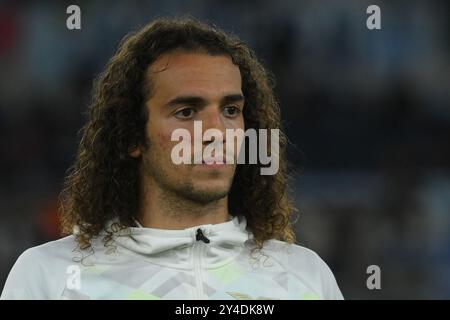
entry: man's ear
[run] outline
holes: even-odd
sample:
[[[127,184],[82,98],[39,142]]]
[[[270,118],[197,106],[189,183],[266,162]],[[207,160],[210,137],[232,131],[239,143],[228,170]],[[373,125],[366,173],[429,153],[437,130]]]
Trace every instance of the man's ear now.
[[[139,158],[137,157],[141,156],[141,151],[139,147],[140,146],[133,146],[133,147],[129,149],[129,155],[134,158]]]

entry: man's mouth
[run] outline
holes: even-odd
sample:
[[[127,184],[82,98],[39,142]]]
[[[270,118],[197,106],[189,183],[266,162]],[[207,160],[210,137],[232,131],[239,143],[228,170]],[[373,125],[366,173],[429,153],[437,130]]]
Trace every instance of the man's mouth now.
[[[213,168],[225,166],[226,162],[226,160],[225,156],[221,155],[220,156],[214,157],[206,157],[202,159],[202,165],[205,166]]]
[[[221,166],[225,165],[225,161],[223,160],[211,160],[205,159],[207,160],[202,160],[202,165],[213,166]]]

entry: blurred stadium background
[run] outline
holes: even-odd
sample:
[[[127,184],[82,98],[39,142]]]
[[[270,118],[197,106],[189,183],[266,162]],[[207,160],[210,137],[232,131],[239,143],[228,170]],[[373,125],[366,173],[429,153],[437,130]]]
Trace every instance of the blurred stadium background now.
[[[277,78],[277,94],[281,103],[283,122],[291,141],[289,156],[293,167],[292,193],[301,212],[297,226],[298,242],[318,252],[333,270],[346,299],[450,298],[450,1],[313,1],[224,1],[212,0],[166,1],[57,1],[1,1],[0,9],[0,289],[17,256],[27,248],[58,238],[57,215],[57,197],[66,170],[72,162],[90,95],[93,78],[104,66],[125,34],[160,16],[188,14],[213,23],[238,35],[249,43]],[[66,9],[69,4],[79,4],[82,14],[82,31],[69,31],[66,27]],[[366,7],[374,3],[381,7],[382,30],[370,31],[366,28]],[[373,263],[381,267],[381,290],[368,290],[366,268]]]

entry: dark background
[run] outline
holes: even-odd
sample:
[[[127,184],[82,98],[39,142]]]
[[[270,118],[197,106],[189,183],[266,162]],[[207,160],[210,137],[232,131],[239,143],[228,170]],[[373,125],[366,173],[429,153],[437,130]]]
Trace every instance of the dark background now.
[[[277,78],[277,95],[281,103],[283,123],[290,139],[289,156],[293,168],[292,193],[301,212],[297,227],[298,243],[314,250],[326,261],[334,272],[344,296],[348,299],[450,298],[450,89],[450,1],[293,1],[206,1],[171,1],[78,1],[74,2],[2,1],[0,8],[0,289],[18,255],[27,248],[57,238],[57,198],[66,170],[72,163],[90,96],[93,78],[102,70],[123,36],[157,17],[187,14],[212,22],[247,41]],[[81,7],[82,30],[69,31],[66,27],[66,8],[71,3]],[[372,4],[380,5],[382,30],[366,29],[366,8]],[[381,267],[381,290],[368,290],[366,268],[373,264]]]

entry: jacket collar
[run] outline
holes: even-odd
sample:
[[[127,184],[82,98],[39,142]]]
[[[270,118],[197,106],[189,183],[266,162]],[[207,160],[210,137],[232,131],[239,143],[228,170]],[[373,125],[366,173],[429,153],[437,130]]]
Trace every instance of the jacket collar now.
[[[130,227],[119,231],[115,233],[114,240],[120,249],[124,250],[134,255],[137,255],[154,263],[176,268],[189,269],[193,267],[194,259],[201,259],[204,266],[208,268],[213,268],[227,263],[234,259],[243,249],[247,241],[251,239],[252,235],[246,230],[247,224],[245,217],[241,216],[237,216],[226,222],[218,224],[209,224],[196,226],[180,230],[173,230],[139,227]],[[201,229],[204,235],[211,242],[207,243],[196,239],[197,229]]]

